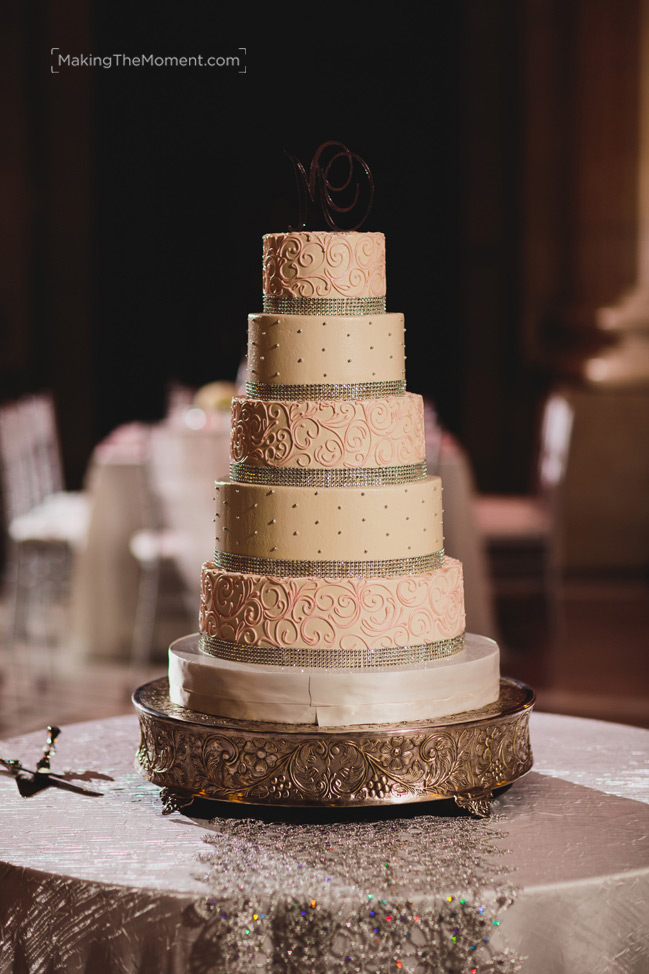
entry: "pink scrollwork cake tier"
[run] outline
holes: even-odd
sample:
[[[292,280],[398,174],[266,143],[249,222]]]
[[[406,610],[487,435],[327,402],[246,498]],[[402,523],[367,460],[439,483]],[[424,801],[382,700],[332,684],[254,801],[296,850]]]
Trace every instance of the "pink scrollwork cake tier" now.
[[[245,659],[245,647],[305,647],[312,651],[311,658],[320,650],[335,648],[343,652],[360,648],[369,650],[427,643],[438,644],[441,657],[445,643],[462,636],[465,626],[462,568],[460,561],[446,557],[443,566],[435,571],[389,578],[340,578],[264,576],[226,571],[209,562],[203,565],[199,628],[205,639],[226,640],[240,647],[239,658]]]
[[[393,396],[381,399],[349,400],[333,400],[267,401],[250,398],[234,398],[232,406],[232,458],[235,462],[257,467],[340,468],[377,468],[420,463],[425,461],[423,403],[421,396],[408,393],[403,396]]]
[[[386,292],[385,263],[385,239],[383,233],[373,233],[316,231],[305,232],[274,233],[265,235],[263,254],[263,283],[265,295],[308,298],[384,297]]]

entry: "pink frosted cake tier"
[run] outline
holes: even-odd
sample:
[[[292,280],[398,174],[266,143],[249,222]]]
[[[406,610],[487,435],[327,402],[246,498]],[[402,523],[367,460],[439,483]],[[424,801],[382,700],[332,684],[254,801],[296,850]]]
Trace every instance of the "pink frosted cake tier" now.
[[[385,261],[385,239],[382,233],[311,231],[266,234],[263,239],[263,291],[266,296],[293,298],[361,298],[386,296]]]
[[[408,393],[406,395],[364,400],[330,400],[270,401],[248,398],[234,398],[232,404],[232,429],[231,456],[233,461],[259,467],[346,468],[379,467],[414,464],[425,460],[423,402],[420,396]]]
[[[199,631],[208,637],[247,646],[360,649],[406,646],[452,639],[463,634],[465,626],[462,565],[459,561],[446,557],[443,566],[430,572],[391,578],[366,578],[278,577],[226,571],[209,562],[203,565],[199,622]]]

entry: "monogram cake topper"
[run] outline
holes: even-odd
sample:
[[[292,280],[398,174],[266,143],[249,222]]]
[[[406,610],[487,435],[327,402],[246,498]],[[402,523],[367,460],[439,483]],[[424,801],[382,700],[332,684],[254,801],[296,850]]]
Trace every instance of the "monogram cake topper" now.
[[[289,227],[290,231],[306,229],[310,208],[318,207],[328,227],[334,230],[358,230],[366,220],[372,205],[374,194],[374,182],[369,166],[358,154],[352,152],[340,141],[327,141],[320,145],[311,161],[308,176],[301,161],[285,149],[293,165],[297,186],[299,213],[297,226]],[[351,219],[358,220],[352,227],[341,227],[333,217],[337,214],[352,214]],[[361,198],[361,187],[364,182],[364,191]],[[335,177],[341,181],[335,182]]]

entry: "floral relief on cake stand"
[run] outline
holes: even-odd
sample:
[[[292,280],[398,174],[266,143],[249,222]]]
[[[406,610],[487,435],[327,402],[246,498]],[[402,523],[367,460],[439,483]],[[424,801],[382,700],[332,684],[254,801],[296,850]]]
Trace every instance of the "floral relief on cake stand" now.
[[[140,687],[132,697],[139,716],[141,739],[137,759],[142,774],[163,789],[167,812],[188,804],[196,797],[255,805],[306,807],[347,807],[394,804],[449,799],[479,818],[488,815],[494,791],[512,783],[532,768],[528,720],[535,700],[534,693],[527,685],[502,677],[498,702],[481,709],[435,721],[320,728],[310,725],[276,724],[220,718],[189,711],[170,702],[166,677]]]

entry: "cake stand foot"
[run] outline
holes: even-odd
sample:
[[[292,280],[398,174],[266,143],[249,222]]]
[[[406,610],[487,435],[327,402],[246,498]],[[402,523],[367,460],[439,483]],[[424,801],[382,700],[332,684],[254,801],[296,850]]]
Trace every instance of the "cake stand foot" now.
[[[491,804],[493,797],[493,792],[490,790],[479,792],[469,792],[452,795],[457,806],[468,811],[472,815],[479,818],[485,818],[490,816]]]
[[[160,793],[160,797],[162,804],[162,815],[169,815],[175,812],[181,811],[189,806],[193,803],[195,796],[167,787],[163,787]]]

